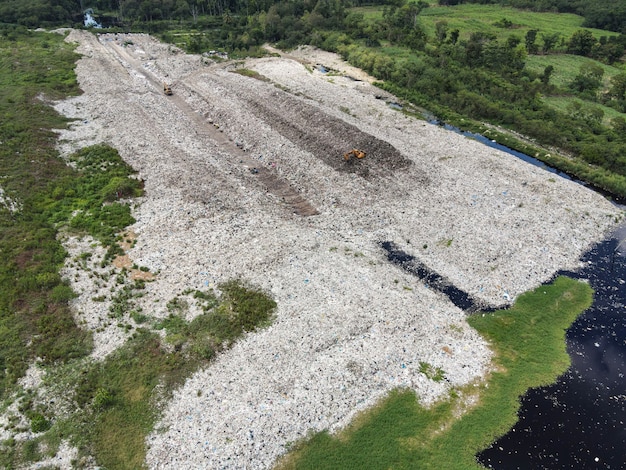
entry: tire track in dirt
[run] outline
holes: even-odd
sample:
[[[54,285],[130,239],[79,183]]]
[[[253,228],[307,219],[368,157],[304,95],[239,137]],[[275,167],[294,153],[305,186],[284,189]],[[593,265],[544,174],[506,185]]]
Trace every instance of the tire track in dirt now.
[[[407,158],[392,145],[367,133],[362,131],[352,124],[332,116],[283,91],[277,90],[262,99],[250,99],[249,104],[250,112],[271,125],[274,129],[300,147],[308,151],[337,171],[355,173],[365,178],[384,175],[396,170],[403,170],[412,165],[412,161]],[[352,159],[345,161],[341,156],[353,148],[366,151],[366,158],[361,160]]]
[[[317,209],[300,195],[288,182],[281,178],[269,168],[257,167],[256,161],[236,145],[216,127],[207,122],[205,118],[197,113],[185,100],[179,92],[169,96],[163,96],[178,108],[195,127],[187,131],[195,131],[199,138],[205,137],[217,144],[221,149],[232,157],[233,163],[237,162],[254,174],[260,185],[274,195],[295,213],[301,216],[310,216],[319,214]],[[141,63],[132,57],[120,45],[110,42],[105,45],[107,49],[115,54],[116,58],[131,67],[133,71],[145,77],[151,85],[161,91],[163,85],[154,75],[143,67]],[[187,87],[182,81],[177,83],[177,88]]]

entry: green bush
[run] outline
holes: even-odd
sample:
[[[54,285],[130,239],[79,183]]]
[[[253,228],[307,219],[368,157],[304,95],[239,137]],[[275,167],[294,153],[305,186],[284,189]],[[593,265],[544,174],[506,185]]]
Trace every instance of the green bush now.
[[[100,194],[105,201],[113,201],[117,199],[137,196],[140,190],[138,181],[127,177],[119,177],[117,176],[112,178],[106,186],[100,190]]]
[[[276,302],[266,294],[261,291],[245,285],[239,280],[233,280],[222,284],[219,287],[223,294],[222,300],[231,312],[234,324],[241,328],[244,331],[252,331],[258,327],[266,326],[271,320],[273,311],[276,307]]]
[[[31,429],[33,433],[38,433],[47,431],[51,427],[51,423],[47,420],[43,414],[37,412],[33,412],[30,417]]]
[[[92,402],[94,409],[99,412],[103,411],[108,408],[112,406],[115,402],[113,394],[105,388],[99,387],[96,391]]]
[[[66,303],[72,299],[76,297],[76,295],[70,286],[63,284],[59,284],[53,288],[50,294],[50,298],[53,302],[60,303]]]

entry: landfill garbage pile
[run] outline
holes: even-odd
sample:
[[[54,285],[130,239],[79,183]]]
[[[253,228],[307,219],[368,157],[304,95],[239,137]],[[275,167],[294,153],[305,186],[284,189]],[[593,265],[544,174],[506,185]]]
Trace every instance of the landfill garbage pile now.
[[[56,104],[59,111],[78,120],[60,136],[63,153],[101,141],[114,146],[145,182],[145,196],[133,204],[135,244],[126,252],[132,262],[157,274],[138,301],[145,315],[167,317],[166,303],[188,289],[206,290],[238,277],[267,291],[279,305],[272,326],[248,335],[191,378],[163,408],[162,419],[148,439],[147,465],[151,468],[270,468],[290,443],[306,436],[309,431],[338,430],[395,387],[411,387],[425,404],[444,396],[452,387],[473,382],[489,370],[491,354],[487,344],[465,322],[466,314],[440,292],[390,260],[380,244],[387,241],[485,306],[508,306],[518,295],[551,278],[558,269],[577,267],[579,255],[617,223],[621,212],[596,193],[501,152],[401,112],[388,104],[400,102],[372,85],[371,78],[342,62],[337,56],[307,47],[283,56],[218,63],[205,56],[188,55],[147,35],[101,34],[72,31],[67,40],[77,42],[77,75],[84,94]],[[67,267],[67,277],[79,294],[73,309],[83,325],[96,331],[94,357],[103,358],[126,339],[115,325],[102,324],[102,308],[93,302],[101,287]],[[445,380],[433,381],[420,371],[420,361],[444,370]],[[75,256],[90,242],[68,238],[68,249]],[[356,147],[368,156],[346,161],[343,155]],[[172,96],[163,95],[162,83],[171,84]]]

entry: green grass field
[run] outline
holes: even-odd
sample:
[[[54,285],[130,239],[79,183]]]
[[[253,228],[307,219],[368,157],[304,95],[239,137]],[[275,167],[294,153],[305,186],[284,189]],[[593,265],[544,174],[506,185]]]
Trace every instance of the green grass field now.
[[[542,73],[545,68],[550,65],[554,66],[554,71],[550,79],[550,83],[560,88],[567,89],[568,85],[580,71],[580,67],[586,63],[592,63],[603,68],[604,72],[603,80],[605,87],[609,86],[611,77],[624,71],[617,67],[604,64],[600,62],[584,57],[568,54],[549,54],[547,55],[529,55],[526,59],[526,67],[531,71],[537,73]]]
[[[592,292],[589,285],[561,276],[553,284],[542,286],[519,297],[513,308],[486,314],[475,314],[468,319],[470,325],[489,341],[495,354],[494,365],[496,369],[485,381],[472,384],[460,390],[453,390],[448,399],[443,400],[428,408],[421,406],[411,390],[395,390],[377,406],[361,414],[349,428],[334,437],[325,432],[314,435],[309,441],[296,443],[294,452],[286,457],[277,467],[282,470],[291,469],[400,469],[465,470],[482,467],[476,463],[475,455],[500,436],[506,433],[516,421],[520,395],[530,388],[552,383],[571,364],[565,348],[565,331],[582,311],[591,304]]]
[[[551,107],[557,110],[565,113],[569,112],[569,107],[577,98],[553,96],[543,97],[543,101]],[[621,113],[613,108],[605,106],[601,104],[586,101],[578,100],[587,104],[588,106],[592,106],[600,109],[604,112],[604,116],[602,120],[603,124],[608,126],[611,125],[611,120],[616,117],[625,117],[624,113]]]
[[[543,13],[532,12],[494,5],[465,4],[452,7],[446,7],[432,6],[423,10],[419,16],[419,22],[429,36],[434,36],[435,24],[440,21],[446,21],[450,30],[458,28],[461,32],[460,39],[468,39],[470,32],[482,32],[494,34],[499,38],[505,39],[512,34],[523,38],[529,29],[537,29],[540,33],[549,34],[558,33],[567,39],[577,30],[582,28],[583,18],[575,14]],[[499,28],[494,24],[505,18],[513,23],[512,28]],[[618,35],[604,30],[589,29],[597,37]]]
[[[623,72],[620,68],[612,66],[587,58],[579,56],[567,54],[550,54],[548,55],[529,55],[526,60],[526,65],[527,69],[538,74],[542,73],[545,68],[550,65],[554,67],[554,71],[550,79],[550,83],[561,90],[568,91],[568,86],[580,72],[580,67],[587,63],[592,63],[597,66],[602,67],[604,71],[603,82],[603,87],[599,93],[605,92],[609,89],[611,77]],[[543,102],[556,110],[567,113],[569,107],[575,101],[579,101],[589,106],[600,108],[604,113],[604,117],[602,123],[607,126],[611,126],[611,120],[616,117],[625,117],[624,113],[621,113],[615,109],[598,103],[586,100],[573,96],[547,96],[543,97]]]
[[[418,17],[418,23],[431,39],[435,34],[435,23],[442,21],[447,22],[449,30],[457,29],[461,32],[460,39],[468,39],[472,32],[480,32],[493,34],[500,39],[505,39],[512,35],[517,35],[523,39],[526,33],[531,29],[539,30],[538,42],[542,33],[547,34],[560,34],[564,39],[568,39],[577,30],[582,29],[583,17],[573,14],[567,14],[525,11],[497,5],[466,4],[448,7],[438,6],[435,2],[431,2],[431,6],[423,10]],[[382,19],[382,7],[354,7],[350,11],[362,13],[367,20],[373,20]],[[584,28],[590,30],[597,39],[603,36],[616,36],[616,33],[596,29]],[[513,23],[511,28],[500,28],[495,24],[505,18]]]

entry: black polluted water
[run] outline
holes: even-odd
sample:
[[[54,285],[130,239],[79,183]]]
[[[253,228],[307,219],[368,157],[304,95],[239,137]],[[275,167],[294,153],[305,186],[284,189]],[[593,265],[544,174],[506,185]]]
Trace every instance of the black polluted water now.
[[[517,423],[512,430],[476,457],[484,467],[500,470],[517,469],[525,470],[560,469],[592,470],[599,469],[626,469],[626,223],[603,242],[599,243],[583,256],[584,267],[575,272],[561,272],[557,274],[588,281],[595,291],[593,305],[575,321],[565,336],[572,365],[555,385],[529,390],[522,398]],[[534,158],[501,145],[482,135],[464,131],[435,119],[431,122],[509,154],[564,178],[603,192]],[[441,289],[456,305],[470,313],[481,306],[471,305],[472,299],[463,292]],[[391,244],[383,247],[387,250],[389,260],[401,265],[418,276],[413,261],[407,258]],[[626,199],[612,196],[613,200],[625,207]]]
[[[593,305],[576,320],[566,334],[567,348],[573,364],[555,385],[529,390],[522,399],[517,422],[511,431],[477,456],[480,463],[490,469],[626,469],[626,226],[622,226],[614,234],[595,246],[583,257],[584,265],[579,271],[558,273],[575,278],[588,280],[595,292]]]

